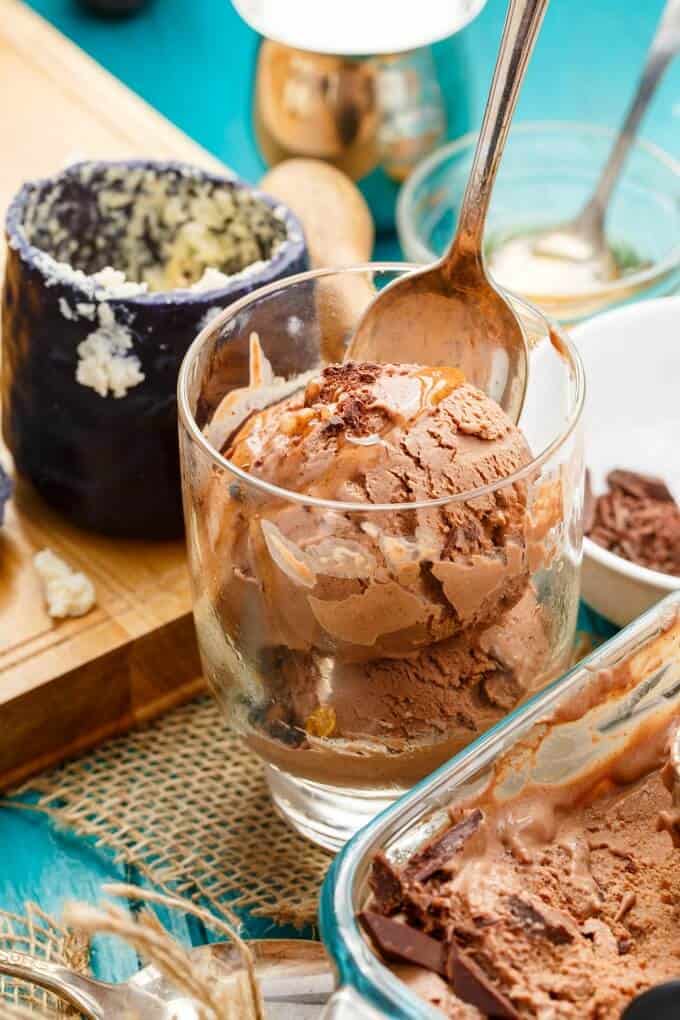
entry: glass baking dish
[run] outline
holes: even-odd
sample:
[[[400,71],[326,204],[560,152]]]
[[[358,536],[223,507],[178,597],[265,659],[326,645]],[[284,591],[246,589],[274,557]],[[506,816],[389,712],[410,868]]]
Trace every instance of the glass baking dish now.
[[[323,887],[320,912],[321,935],[337,969],[338,987],[323,1016],[328,1020],[369,1020],[383,1016],[403,1020],[441,1020],[442,1014],[419,998],[383,964],[362,933],[355,916],[369,897],[368,879],[373,856],[380,849],[396,862],[407,858],[448,820],[447,807],[462,799],[469,799],[502,771],[501,791],[518,793],[527,781],[563,782],[620,750],[643,726],[662,725],[680,713],[680,592],[675,592],[584,659],[580,664],[500,722],[359,832],[335,859]]]

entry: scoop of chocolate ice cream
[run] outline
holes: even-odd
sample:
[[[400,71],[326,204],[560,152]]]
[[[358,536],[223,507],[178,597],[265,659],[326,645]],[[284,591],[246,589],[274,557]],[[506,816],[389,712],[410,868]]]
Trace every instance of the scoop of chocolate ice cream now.
[[[351,504],[350,508],[316,506],[237,485],[214,506],[210,527],[219,530],[220,604],[225,613],[237,612],[242,638],[251,626],[256,644],[336,654],[347,662],[399,656],[493,622],[518,601],[528,584],[526,485],[518,482],[473,499],[413,510],[403,504],[455,496],[499,481],[528,463],[531,455],[524,437],[496,403],[450,368],[349,363],[327,367],[303,389],[261,410],[253,410],[221,446],[227,459],[259,479],[303,497]]]
[[[399,659],[385,658],[364,662],[346,662],[313,653],[283,652],[270,673],[270,708],[277,727],[283,724],[318,737],[318,726],[323,726],[325,736],[348,740],[376,741],[395,751],[414,741],[446,739],[446,758],[457,749],[451,742],[456,735],[459,749],[501,718],[530,693],[549,656],[549,642],[542,613],[532,590],[528,590],[516,605],[495,624],[476,635],[458,635]]]

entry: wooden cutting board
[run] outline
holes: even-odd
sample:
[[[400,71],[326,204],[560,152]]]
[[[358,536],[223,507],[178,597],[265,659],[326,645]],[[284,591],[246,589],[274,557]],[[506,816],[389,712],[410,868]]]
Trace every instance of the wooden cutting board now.
[[[157,544],[109,540],[77,530],[49,511],[28,487],[19,487],[0,533],[0,787],[4,788],[53,763],[195,695],[203,686],[190,609],[190,592],[182,542]],[[77,155],[118,158],[140,155],[181,158],[206,167],[221,165],[18,0],[2,0],[0,23],[0,94],[15,98],[0,102],[0,137],[5,140],[0,165],[0,212],[24,179],[51,173]],[[48,617],[32,561],[33,553],[48,546],[91,577],[97,589],[98,607],[82,618],[57,622]],[[11,467],[8,453],[0,446],[0,458],[5,468]]]
[[[153,717],[204,689],[190,608],[190,594],[183,543],[149,543],[107,539],[78,530],[50,511],[29,487],[18,485],[0,532],[0,789],[5,789],[60,760]],[[119,158],[142,156],[183,159],[206,167],[222,165],[173,126],[18,0],[0,0],[0,94],[18,98],[0,103],[0,137],[8,141],[0,159],[0,215],[24,179],[49,174],[77,156]],[[272,172],[271,189],[296,210],[305,228],[313,264],[338,264],[369,259],[374,229],[365,202],[351,182],[332,167],[299,160]],[[34,553],[47,546],[92,578],[97,590],[97,607],[84,617],[56,622],[48,616],[32,561]],[[370,294],[362,277],[345,300],[365,302]],[[11,460],[0,439],[0,461],[9,469]]]

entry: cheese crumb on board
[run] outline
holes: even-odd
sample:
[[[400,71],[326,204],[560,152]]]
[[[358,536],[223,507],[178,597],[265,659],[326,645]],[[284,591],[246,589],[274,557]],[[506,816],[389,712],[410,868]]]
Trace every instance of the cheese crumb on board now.
[[[76,379],[79,384],[92,388],[102,397],[107,397],[110,393],[117,399],[124,398],[129,390],[144,381],[145,376],[141,369],[141,362],[137,356],[129,354],[132,344],[132,338],[128,328],[117,322],[110,306],[105,301],[98,306],[99,326],[78,345],[77,350],[79,360],[76,370]]]
[[[46,548],[35,555],[33,562],[42,582],[48,613],[54,618],[79,617],[90,611],[96,603],[96,596],[93,583],[83,572],[75,571],[62,559],[51,550]]]

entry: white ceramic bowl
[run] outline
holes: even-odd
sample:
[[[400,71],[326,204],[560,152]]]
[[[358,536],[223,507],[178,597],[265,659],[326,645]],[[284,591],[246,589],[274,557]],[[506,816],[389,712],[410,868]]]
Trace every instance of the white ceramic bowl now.
[[[680,486],[680,297],[670,297],[626,306],[601,314],[572,329],[571,334],[585,365],[587,394],[584,415],[586,457],[595,496],[604,491],[606,474],[613,468],[621,467],[661,476],[677,491]],[[680,579],[639,566],[607,551],[586,537],[582,576],[582,596],[593,608],[618,625],[626,625],[669,592],[680,589]]]

